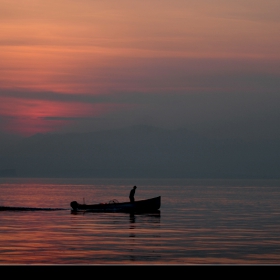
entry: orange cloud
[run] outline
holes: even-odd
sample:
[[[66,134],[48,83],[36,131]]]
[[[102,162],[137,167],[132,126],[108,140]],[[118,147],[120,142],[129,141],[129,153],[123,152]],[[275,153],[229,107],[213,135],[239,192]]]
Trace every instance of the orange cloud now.
[[[279,27],[279,3],[274,0],[246,0],[226,1],[216,0],[188,1],[182,0],[168,1],[156,0],[130,1],[126,0],[108,1],[28,0],[24,1],[12,0],[0,0],[0,21],[1,27],[0,50],[0,88],[12,91],[39,92],[51,92],[69,94],[88,94],[95,95],[138,92],[143,93],[181,92],[189,90],[210,92],[219,88],[231,88],[239,83],[226,84],[225,81],[237,71],[241,71],[243,66],[239,62],[247,59],[254,62],[258,60],[266,61],[269,68],[278,74],[278,66],[273,66],[272,62],[280,60],[279,51],[280,46]],[[99,105],[50,101],[5,99],[1,98],[0,113],[9,122],[4,129],[30,131],[51,131],[71,122],[63,118],[96,116],[117,108],[120,105]],[[61,117],[61,119],[50,119],[54,117]],[[233,59],[239,63],[234,65]]]
[[[0,43],[0,88],[23,88],[33,90],[73,93],[87,92],[93,94],[107,92],[116,87],[115,83],[110,84],[103,76],[115,74],[128,66],[137,72],[137,63],[133,64],[135,60],[140,64],[142,58],[211,58],[262,58],[279,59],[279,49],[280,45],[277,6],[274,1],[269,0],[264,5],[260,0],[253,1],[236,1],[226,4],[219,0],[207,1],[175,1],[171,4],[166,1],[144,1],[132,3],[127,0],[120,0],[117,5],[114,1],[92,1],[84,0],[80,2],[62,0],[36,1],[29,0],[22,2],[14,0],[3,0],[0,4],[1,36]],[[122,90],[127,84],[117,82],[118,90]],[[137,91],[137,85],[133,88]]]

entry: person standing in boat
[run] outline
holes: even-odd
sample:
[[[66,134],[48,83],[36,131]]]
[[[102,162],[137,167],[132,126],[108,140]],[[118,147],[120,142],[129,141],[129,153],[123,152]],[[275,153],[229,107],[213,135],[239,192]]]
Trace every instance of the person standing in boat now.
[[[129,197],[131,203],[134,203],[134,198],[135,192],[137,187],[135,186],[134,185],[133,189],[131,189]]]

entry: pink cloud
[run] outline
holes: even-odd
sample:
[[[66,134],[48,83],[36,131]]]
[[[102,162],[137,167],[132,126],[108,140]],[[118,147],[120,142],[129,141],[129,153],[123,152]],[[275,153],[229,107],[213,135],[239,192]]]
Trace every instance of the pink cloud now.
[[[120,108],[120,105],[110,104],[103,104],[101,103],[95,104],[79,102],[62,102],[43,100],[37,100],[16,98],[4,97],[0,97],[0,115],[3,119],[2,124],[2,129],[8,132],[21,134],[26,136],[38,133],[43,133],[55,131],[74,122],[76,119],[91,118],[100,116]]]

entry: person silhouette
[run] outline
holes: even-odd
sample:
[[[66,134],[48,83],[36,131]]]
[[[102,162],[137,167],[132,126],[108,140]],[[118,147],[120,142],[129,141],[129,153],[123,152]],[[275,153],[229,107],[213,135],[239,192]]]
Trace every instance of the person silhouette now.
[[[129,196],[130,202],[133,203],[134,202],[134,198],[135,192],[137,187],[135,185],[132,190],[131,188],[131,190]]]

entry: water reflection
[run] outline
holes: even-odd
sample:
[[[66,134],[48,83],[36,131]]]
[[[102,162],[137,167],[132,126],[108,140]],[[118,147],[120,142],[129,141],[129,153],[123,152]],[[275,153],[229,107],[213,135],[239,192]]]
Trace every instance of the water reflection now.
[[[145,262],[148,260],[152,260],[155,262],[160,261],[162,257],[158,249],[162,246],[161,242],[160,229],[160,220],[161,214],[159,210],[152,213],[144,213],[140,214],[130,213],[129,216],[129,225],[128,232],[129,242],[127,243],[129,250],[129,254],[128,254],[130,262]]]
[[[141,224],[146,226],[148,224],[159,224],[160,222],[160,210],[158,210],[158,211],[150,213],[137,213],[139,214],[131,213],[129,215],[129,220],[130,224],[129,229],[136,229],[136,224]],[[135,234],[133,233],[128,236],[132,237],[135,237]]]
[[[130,223],[135,223],[135,214],[134,213],[130,213]]]
[[[130,213],[129,216],[130,223],[132,223],[132,224],[136,222],[137,219],[138,221],[137,217],[139,217],[141,218],[140,221],[142,220],[143,221],[153,223],[155,222],[158,223],[160,222],[160,210],[157,210],[157,211],[149,213],[140,213],[134,214],[136,213]]]

